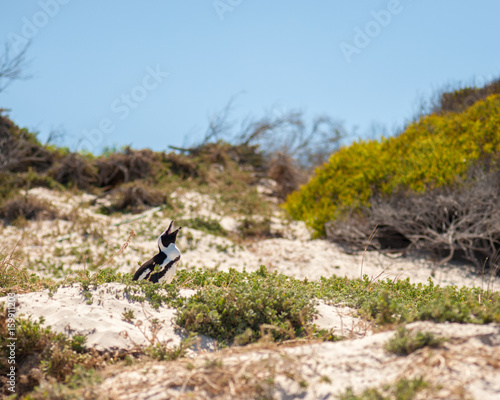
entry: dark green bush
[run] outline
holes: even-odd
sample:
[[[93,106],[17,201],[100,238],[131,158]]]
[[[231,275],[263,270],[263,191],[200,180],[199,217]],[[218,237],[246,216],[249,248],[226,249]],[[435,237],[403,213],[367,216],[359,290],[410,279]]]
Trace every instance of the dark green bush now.
[[[496,79],[483,87],[465,87],[450,91],[444,91],[438,98],[437,102],[433,108],[433,112],[437,113],[456,112],[460,112],[466,109],[481,100],[483,100],[487,97],[493,94],[500,94],[500,79]]]

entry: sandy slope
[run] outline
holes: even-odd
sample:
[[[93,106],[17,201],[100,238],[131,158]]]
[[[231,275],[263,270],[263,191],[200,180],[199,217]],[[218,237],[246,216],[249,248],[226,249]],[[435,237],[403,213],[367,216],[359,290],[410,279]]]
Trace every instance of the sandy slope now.
[[[372,334],[368,325],[354,316],[352,310],[320,303],[317,323],[320,327],[335,329],[338,334],[352,338],[341,342],[311,344],[292,347],[247,348],[207,354],[214,344],[206,337],[201,340],[194,368],[186,368],[186,360],[170,363],[155,363],[144,366],[144,371],[137,371],[137,367],[112,372],[102,385],[102,395],[114,398],[151,398],[166,399],[194,389],[194,398],[206,398],[211,391],[202,384],[196,384],[196,372],[210,381],[212,372],[204,370],[207,358],[217,358],[235,374],[233,386],[220,391],[221,398],[233,398],[241,385],[239,371],[247,369],[257,374],[272,373],[256,366],[269,364],[275,375],[275,398],[332,398],[350,386],[357,390],[392,382],[398,378],[423,375],[428,381],[445,386],[434,398],[460,398],[457,394],[462,390],[478,399],[500,399],[500,332],[498,326],[483,326],[421,323],[411,324],[415,328],[429,330],[453,339],[440,350],[424,349],[407,357],[398,357],[386,352],[382,347],[393,332]],[[277,213],[272,226],[284,237],[240,243],[184,227],[177,243],[183,253],[180,268],[200,267],[226,270],[230,268],[256,270],[261,264],[287,275],[313,280],[334,274],[354,278],[366,273],[372,279],[395,279],[409,277],[412,282],[425,282],[432,276],[436,284],[475,286],[500,290],[500,280],[475,275],[466,269],[448,265],[436,270],[429,260],[404,257],[389,257],[373,253],[348,255],[338,246],[323,240],[311,240],[303,223],[282,221]],[[123,272],[132,272],[156,251],[156,238],[173,216],[164,210],[153,210],[137,216],[104,216],[96,212],[99,205],[88,205],[94,199],[91,195],[71,196],[39,188],[29,192],[53,203],[59,210],[73,217],[66,220],[32,222],[22,230],[12,227],[0,228],[0,244],[11,250],[17,242],[28,267],[39,274],[64,279],[71,271],[80,270],[93,264],[114,266]],[[47,292],[19,294],[19,312],[35,318],[42,316],[55,330],[88,335],[88,344],[100,349],[125,348],[146,345],[152,340],[148,328],[153,317],[163,321],[157,340],[173,346],[179,343],[184,333],[175,329],[173,322],[175,311],[165,307],[155,310],[148,305],[129,301],[120,284],[107,284],[91,290],[86,298],[78,286],[64,287],[51,295]],[[238,217],[217,215],[215,200],[195,193],[178,193],[178,199],[186,205],[180,217],[185,218],[200,215],[219,219],[227,230],[235,229]],[[123,312],[130,309],[134,315],[133,323],[123,320]],[[126,250],[119,252],[132,230],[135,234]],[[307,388],[302,388],[291,376],[299,376],[308,383]],[[183,295],[189,296],[193,291],[184,290]]]
[[[497,400],[500,393],[500,327],[448,324],[417,323],[409,324],[407,328],[433,332],[450,338],[443,348],[433,350],[425,348],[405,357],[399,357],[384,350],[384,344],[395,332],[384,332],[360,339],[331,343],[322,343],[286,348],[263,348],[253,347],[241,350],[233,350],[201,356],[189,366],[185,361],[169,363],[148,363],[140,369],[130,368],[110,374],[100,388],[100,393],[117,399],[222,398],[245,398],[244,389],[246,381],[242,377],[242,369],[255,374],[266,372],[274,377],[274,391],[269,393],[276,399],[333,399],[350,387],[356,392],[373,387],[379,387],[403,377],[410,379],[421,377],[434,386],[424,393],[425,399],[457,399],[466,393],[480,400]],[[219,386],[217,379],[225,379],[232,382]],[[215,367],[209,368],[205,365],[215,365],[215,359],[221,366],[219,370]],[[300,385],[300,381],[308,383],[306,388]]]

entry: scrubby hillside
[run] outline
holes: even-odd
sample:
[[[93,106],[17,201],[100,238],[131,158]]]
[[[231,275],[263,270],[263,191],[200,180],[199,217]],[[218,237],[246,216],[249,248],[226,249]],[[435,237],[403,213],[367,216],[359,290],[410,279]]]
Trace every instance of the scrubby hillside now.
[[[500,393],[498,364],[500,311],[499,279],[491,274],[474,274],[450,264],[438,269],[432,259],[376,253],[349,254],[332,241],[312,238],[303,221],[292,221],[280,206],[280,199],[297,184],[293,163],[282,153],[270,157],[255,146],[217,141],[169,153],[128,149],[95,156],[41,144],[34,135],[0,116],[0,172],[1,176],[0,223],[0,395],[10,395],[12,387],[20,399],[120,399],[135,398],[182,399],[377,398],[496,399]],[[133,272],[157,251],[156,239],[172,219],[183,228],[176,243],[183,254],[171,284],[132,281]],[[356,240],[364,242],[369,225],[358,225]],[[10,359],[15,359],[15,375],[10,375]],[[490,187],[485,180],[477,179],[483,191]],[[495,96],[482,101],[498,105]],[[10,336],[17,337],[12,348]]]
[[[317,169],[314,177],[298,191],[288,197],[285,207],[294,218],[305,221],[320,236],[328,235],[332,240],[362,249],[370,239],[370,247],[401,250],[409,247],[427,250],[446,261],[457,255],[472,261],[479,268],[483,265],[495,267],[500,247],[500,191],[498,170],[500,166],[500,95],[494,91],[499,88],[497,81],[487,90],[464,90],[442,95],[441,102],[432,113],[412,123],[398,136],[377,140],[359,141],[333,154],[327,163]]]

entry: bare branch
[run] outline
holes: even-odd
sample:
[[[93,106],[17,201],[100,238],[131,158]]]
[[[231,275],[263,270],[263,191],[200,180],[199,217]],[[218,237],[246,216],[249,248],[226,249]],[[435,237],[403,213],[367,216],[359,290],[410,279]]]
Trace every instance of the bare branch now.
[[[463,182],[452,187],[431,190],[423,194],[407,193],[394,194],[389,197],[376,197],[371,200],[371,206],[327,224],[327,236],[333,241],[356,248],[360,251],[371,229],[377,225],[381,227],[376,236],[372,248],[383,251],[399,251],[413,249],[420,249],[439,257],[438,265],[444,264],[457,256],[471,262],[480,270],[485,264],[494,270],[500,260],[500,188],[498,184],[500,177],[500,172],[496,170],[485,172],[477,166]]]
[[[26,57],[26,53],[30,45],[30,41],[19,51],[14,51],[10,43],[6,42],[4,45],[4,51],[2,55],[0,55],[0,92],[4,90],[15,80],[23,80],[31,78],[31,76],[24,73],[24,71],[27,67],[29,63]]]
[[[224,108],[210,117],[209,124],[203,140],[201,144],[202,145],[206,144],[213,140],[217,141],[228,135],[233,127],[233,123],[229,121],[229,117],[234,107],[234,103],[238,95],[234,95],[236,96],[232,96]]]

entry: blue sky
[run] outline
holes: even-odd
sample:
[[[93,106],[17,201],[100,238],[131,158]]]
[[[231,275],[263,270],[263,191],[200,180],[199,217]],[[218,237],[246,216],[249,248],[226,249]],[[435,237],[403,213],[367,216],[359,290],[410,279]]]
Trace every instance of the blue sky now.
[[[248,115],[261,116],[267,111],[304,110],[307,120],[324,113],[342,122],[359,137],[368,137],[401,126],[416,113],[419,101],[441,87],[458,82],[484,82],[500,75],[500,2],[492,0],[478,2],[455,0],[413,0],[367,1],[230,0],[152,1],[43,0],[7,1],[0,2],[0,36],[17,47],[29,38],[32,79],[15,82],[0,94],[0,108],[8,108],[12,119],[21,126],[40,132],[42,142],[51,130],[65,131],[64,144],[74,150],[80,148],[98,152],[105,146],[131,145],[136,148],[168,149],[168,145],[192,144],[203,136],[209,116],[222,109],[232,96],[236,96],[232,118],[237,121]]]

